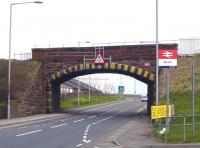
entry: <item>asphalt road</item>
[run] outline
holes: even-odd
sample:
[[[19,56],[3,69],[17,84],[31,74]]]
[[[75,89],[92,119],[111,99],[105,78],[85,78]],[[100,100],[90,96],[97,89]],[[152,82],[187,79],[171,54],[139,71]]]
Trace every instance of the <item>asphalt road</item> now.
[[[37,122],[23,125],[5,128],[0,128],[0,148],[74,148],[78,147],[85,148],[95,148],[95,145],[99,139],[107,136],[128,122],[134,120],[134,116],[140,110],[145,107],[146,103],[141,103],[132,99],[129,99],[118,102],[108,104],[87,110],[87,111],[76,112],[66,113],[65,117],[50,120],[46,121]]]

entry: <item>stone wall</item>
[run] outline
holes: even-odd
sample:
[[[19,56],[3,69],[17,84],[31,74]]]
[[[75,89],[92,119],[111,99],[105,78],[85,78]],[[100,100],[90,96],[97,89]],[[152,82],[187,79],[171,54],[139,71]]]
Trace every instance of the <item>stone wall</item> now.
[[[32,81],[27,84],[27,88],[24,90],[18,93],[15,100],[12,100],[11,98],[11,118],[20,117],[37,114],[44,113],[46,113],[46,100],[44,94],[45,90],[43,86],[44,86],[41,75],[41,73],[39,73],[35,76],[34,74],[32,77]]]

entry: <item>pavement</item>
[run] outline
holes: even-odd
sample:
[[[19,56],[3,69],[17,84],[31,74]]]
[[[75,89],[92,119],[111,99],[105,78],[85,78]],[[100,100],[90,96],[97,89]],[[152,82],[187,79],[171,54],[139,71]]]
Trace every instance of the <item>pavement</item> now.
[[[188,144],[168,144],[162,143],[156,139],[152,136],[152,127],[150,123],[150,121],[146,114],[140,113],[139,113],[137,117],[137,120],[131,121],[130,121],[122,126],[117,130],[112,133],[107,137],[103,139],[99,140],[98,145],[94,148],[200,148],[200,144],[196,143]],[[49,120],[66,117],[66,114],[60,113],[54,113],[52,114],[43,114],[24,117],[19,118],[15,118],[8,120],[6,119],[0,120],[0,129],[9,127],[18,126],[35,122],[37,122]],[[79,112],[83,112],[89,109],[100,106],[102,105],[94,105],[96,106],[79,108],[78,110]]]

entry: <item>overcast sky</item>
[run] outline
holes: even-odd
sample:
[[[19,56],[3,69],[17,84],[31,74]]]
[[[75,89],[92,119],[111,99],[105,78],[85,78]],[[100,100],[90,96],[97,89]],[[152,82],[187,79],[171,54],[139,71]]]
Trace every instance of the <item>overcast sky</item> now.
[[[12,54],[22,52],[30,52],[32,47],[48,47],[77,46],[79,41],[90,41],[91,43],[114,42],[148,41],[155,41],[155,8],[156,0],[43,0],[44,4],[35,4],[17,5],[13,7],[12,42]],[[159,40],[177,40],[180,38],[200,37],[200,21],[199,17],[200,11],[199,7],[200,5],[200,0],[159,0]],[[22,2],[22,0],[1,0],[0,9],[0,58],[8,58],[9,11],[9,3]],[[80,46],[88,46],[83,44]]]

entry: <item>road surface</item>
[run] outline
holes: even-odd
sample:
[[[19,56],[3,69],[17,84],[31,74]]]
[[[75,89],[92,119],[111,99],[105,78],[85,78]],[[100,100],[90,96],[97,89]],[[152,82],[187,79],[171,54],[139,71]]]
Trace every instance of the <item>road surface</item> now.
[[[108,104],[103,105],[85,111],[69,113],[66,113],[64,117],[45,121],[35,122],[18,126],[14,126],[5,128],[0,128],[0,148],[78,148],[76,147],[85,148],[95,148],[98,141],[100,139],[107,136],[128,122],[134,119],[135,114],[146,106],[146,103],[141,103],[132,99],[126,99],[126,100],[115,102]]]

